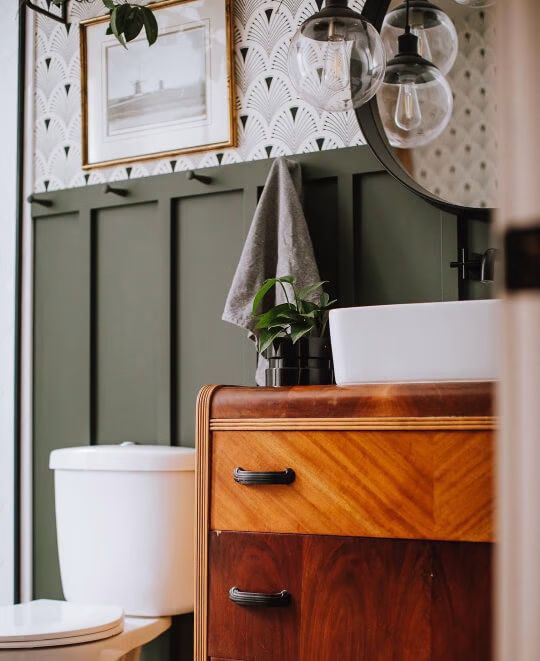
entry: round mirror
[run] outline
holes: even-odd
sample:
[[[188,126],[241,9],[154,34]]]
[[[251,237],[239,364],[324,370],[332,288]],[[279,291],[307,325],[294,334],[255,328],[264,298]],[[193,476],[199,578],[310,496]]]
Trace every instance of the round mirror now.
[[[369,103],[357,110],[358,121],[367,141],[388,171],[418,194],[442,208],[461,215],[473,215],[478,218],[488,217],[490,209],[496,206],[497,192],[497,152],[495,64],[495,7],[479,9],[461,4],[454,0],[411,0],[409,23],[413,34],[417,35],[419,55],[438,64],[435,74],[416,79],[427,84],[416,88],[404,79],[385,77],[389,84],[383,84],[376,97]],[[403,0],[366,0],[362,14],[382,33],[389,63],[398,51],[398,38],[406,26]],[[451,112],[442,117],[440,130],[433,131],[429,115],[435,105],[433,92],[429,90],[430,79],[449,86]],[[415,141],[413,132],[423,125],[432,132],[428,139],[420,135]],[[400,85],[391,85],[397,79]],[[412,115],[407,117],[409,107]]]

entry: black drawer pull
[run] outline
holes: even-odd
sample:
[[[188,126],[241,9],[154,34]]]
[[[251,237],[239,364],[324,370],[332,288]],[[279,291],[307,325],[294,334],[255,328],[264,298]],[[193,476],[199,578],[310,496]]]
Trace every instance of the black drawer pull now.
[[[229,599],[237,605],[251,607],[285,607],[291,604],[291,594],[286,590],[276,593],[267,593],[247,592],[241,591],[236,587],[232,587],[229,591]]]
[[[291,468],[287,468],[283,471],[271,472],[260,472],[244,470],[242,467],[236,467],[233,472],[233,478],[237,483],[245,485],[266,485],[291,484],[296,479],[295,471]]]

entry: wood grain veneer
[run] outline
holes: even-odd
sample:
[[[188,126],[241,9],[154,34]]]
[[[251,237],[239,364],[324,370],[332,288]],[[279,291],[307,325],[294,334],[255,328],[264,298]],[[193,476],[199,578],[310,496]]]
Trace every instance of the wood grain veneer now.
[[[212,433],[210,528],[214,530],[228,530],[472,541],[490,541],[493,537],[493,515],[492,434],[485,431],[313,431],[221,431]],[[292,485],[248,486],[237,484],[231,475],[237,466],[256,471],[276,471],[291,467],[296,471],[296,480]]]
[[[338,657],[344,661],[378,661],[414,659],[481,661],[490,659],[490,577],[491,545],[477,542],[492,539],[493,443],[493,383],[450,383],[280,388],[276,389],[205,386],[199,397],[197,411],[197,562],[195,604],[195,661],[216,660],[329,661]],[[305,591],[348,570],[348,580],[340,580],[338,593],[353,594],[358,566],[342,544],[367,543],[413,544],[417,558],[429,547],[430,565],[421,576],[432,579],[429,643],[413,641],[417,647],[388,651],[394,642],[394,629],[416,614],[404,602],[375,648],[364,630],[379,631],[376,610],[365,611],[358,622],[342,615],[349,629],[341,631],[333,614],[340,614],[338,601],[322,608],[321,632],[302,618],[309,608],[303,606],[293,628],[284,621],[276,628],[264,619],[279,615],[243,614],[238,621],[226,619],[232,605],[227,599],[217,611],[214,607],[224,595],[215,586],[229,576],[223,567],[252,568],[243,576],[256,575],[257,563],[267,560],[274,569],[261,569],[260,576],[289,576],[294,587],[301,557],[302,603],[316,610],[317,603]],[[232,469],[239,465],[246,469],[279,470],[292,465],[299,477],[292,486],[244,487],[232,482]],[[374,575],[365,579],[376,595],[384,591],[400,555],[393,549],[379,564],[373,555],[366,567]],[[336,556],[327,546],[321,556],[317,549],[318,536],[223,532],[228,529],[288,531],[320,533],[342,549]],[[218,631],[225,639],[237,636],[241,646],[207,648]],[[393,599],[404,584],[414,594],[405,573],[394,586]],[[252,624],[267,646],[252,647]],[[335,650],[334,644],[351,645],[353,657]],[[257,537],[257,551],[250,556],[246,541]],[[472,540],[476,543],[423,541],[429,539]],[[335,559],[337,574],[322,560]],[[342,633],[339,644],[331,636],[333,628]],[[339,554],[348,557],[341,572]],[[376,539],[368,540],[350,535],[370,535]],[[379,539],[384,536],[421,539]],[[306,548],[315,565],[306,560]],[[361,634],[363,648],[356,648]],[[414,628],[423,632],[421,621]],[[219,540],[231,547],[219,547]]]
[[[486,382],[451,382],[445,383],[369,384],[354,386],[303,386],[279,388],[257,388],[221,387],[214,395],[211,406],[211,419],[246,418],[361,418],[386,417],[480,417],[493,415],[494,384]]]
[[[302,538],[291,534],[282,536],[243,534],[236,535],[212,533],[210,537],[209,561],[212,568],[209,579],[208,652],[211,656],[247,659],[280,659],[292,661],[298,659],[298,642],[297,631],[300,620],[300,601],[302,577]],[[293,595],[292,602],[287,608],[243,607],[232,603],[228,598],[229,589],[235,586],[242,590],[266,592],[277,592],[285,588]]]
[[[489,579],[491,571],[491,545],[341,537],[213,532],[210,536],[209,557],[212,569],[209,593],[209,653],[215,657],[259,661],[489,661],[491,652],[491,618],[489,606]],[[292,595],[291,606],[284,608],[253,608],[237,606],[228,599],[228,589],[234,585],[249,591],[273,592],[286,588]]]

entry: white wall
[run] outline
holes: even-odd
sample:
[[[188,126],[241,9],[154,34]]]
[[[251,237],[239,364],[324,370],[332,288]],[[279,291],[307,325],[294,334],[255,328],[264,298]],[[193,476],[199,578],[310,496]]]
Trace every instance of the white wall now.
[[[15,331],[15,251],[17,164],[18,16],[17,12],[18,0],[12,0],[10,9],[3,8],[0,14],[0,61],[2,65],[2,101],[0,105],[0,260],[0,604],[12,603],[14,584],[14,366]]]

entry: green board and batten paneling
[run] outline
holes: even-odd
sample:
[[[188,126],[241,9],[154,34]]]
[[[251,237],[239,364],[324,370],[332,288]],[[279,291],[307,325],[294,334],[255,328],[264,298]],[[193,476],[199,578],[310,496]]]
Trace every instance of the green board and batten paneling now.
[[[118,183],[129,192],[127,198],[105,193],[102,185],[38,195],[53,202],[50,208],[33,205],[35,235],[34,324],[34,596],[56,598],[62,597],[57,559],[52,476],[48,468],[49,451],[59,447],[130,440],[147,443],[194,445],[194,401],[199,387],[206,382],[253,383],[255,352],[243,331],[221,321],[222,307],[271,161],[260,161],[206,170],[213,182],[207,186],[180,173]],[[448,266],[457,253],[457,220],[416,198],[385,173],[366,147],[296,156],[302,164],[305,183],[305,207],[322,276],[331,281],[342,305],[389,303],[457,299],[457,276]],[[190,620],[183,618],[171,635],[162,637],[144,657],[190,659]]]

